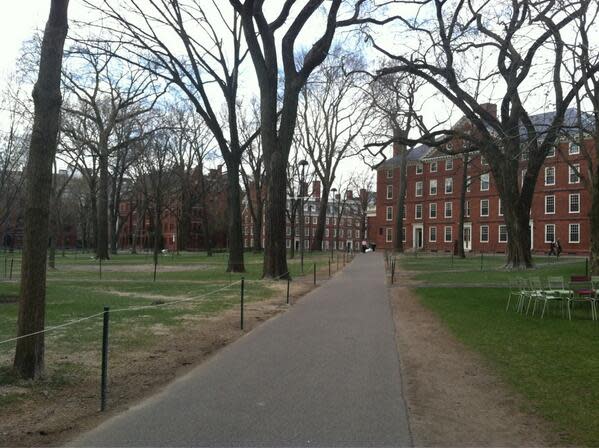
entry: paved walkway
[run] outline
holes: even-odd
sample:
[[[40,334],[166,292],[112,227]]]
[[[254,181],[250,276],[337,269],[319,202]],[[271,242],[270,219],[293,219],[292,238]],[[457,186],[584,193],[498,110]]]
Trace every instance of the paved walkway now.
[[[394,329],[385,286],[383,260],[379,253],[361,254],[341,273],[309,294],[288,312],[268,322],[229,346],[157,395],[105,423],[71,443],[77,446],[376,446],[406,446],[411,444],[406,409],[403,397]]]

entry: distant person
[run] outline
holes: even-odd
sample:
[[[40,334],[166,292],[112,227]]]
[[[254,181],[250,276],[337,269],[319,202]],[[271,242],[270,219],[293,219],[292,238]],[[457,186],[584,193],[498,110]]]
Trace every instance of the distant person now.
[[[361,249],[362,253],[365,253],[367,248],[368,248],[368,244],[366,240],[362,240],[361,245]]]
[[[550,249],[548,255],[548,256],[555,255],[556,255],[556,244],[553,240],[550,244]]]
[[[555,244],[556,248],[556,257],[560,258],[559,257],[562,251],[562,247],[559,239],[558,238]]]

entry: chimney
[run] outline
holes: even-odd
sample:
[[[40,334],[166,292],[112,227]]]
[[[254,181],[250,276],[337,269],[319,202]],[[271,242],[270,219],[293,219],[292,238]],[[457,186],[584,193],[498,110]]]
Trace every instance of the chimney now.
[[[366,189],[360,189],[360,196],[359,196],[362,201],[366,201],[368,194]]]
[[[312,195],[314,199],[319,200],[321,196],[321,185],[320,181],[313,181],[312,190]]]
[[[497,116],[497,105],[493,103],[483,103],[485,104],[481,104],[480,106],[494,117],[496,118]]]
[[[353,194],[352,190],[347,190],[346,195],[346,199],[351,200],[353,199]]]
[[[393,136],[394,140],[393,145],[393,157],[399,156],[400,152],[404,150],[405,150],[405,145],[398,142],[397,139],[400,137],[401,133],[399,127],[395,126],[393,128]]]

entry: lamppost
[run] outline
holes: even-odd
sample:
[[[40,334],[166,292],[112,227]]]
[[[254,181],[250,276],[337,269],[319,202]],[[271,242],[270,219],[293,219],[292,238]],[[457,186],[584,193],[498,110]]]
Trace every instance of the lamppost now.
[[[301,170],[300,183],[299,189],[300,207],[300,257],[301,271],[303,274],[304,268],[304,232],[305,234],[304,225],[304,197],[303,192],[305,181],[305,170],[308,163],[306,160],[299,160],[298,164]]]
[[[335,223],[335,194],[336,196],[337,189],[333,187],[330,191],[332,194],[333,214],[332,212],[333,218],[333,224],[330,230],[330,241],[331,259],[331,261],[333,257],[334,245],[335,239],[334,241]]]

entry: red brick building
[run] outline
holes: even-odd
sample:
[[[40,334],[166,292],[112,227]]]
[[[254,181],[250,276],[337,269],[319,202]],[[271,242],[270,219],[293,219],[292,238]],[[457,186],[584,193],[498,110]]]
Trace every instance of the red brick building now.
[[[328,251],[332,248],[339,250],[358,250],[363,239],[367,238],[362,229],[362,221],[367,222],[366,213],[362,211],[361,200],[367,192],[362,190],[359,197],[355,197],[352,190],[347,190],[343,196],[337,195],[328,202],[322,250]],[[303,242],[305,250],[310,250],[316,231],[321,198],[320,189],[320,182],[316,181],[312,183],[312,190],[304,200],[303,226],[300,225],[300,213],[299,208],[296,214],[294,233],[288,218],[286,229],[286,246],[288,250],[294,245],[295,250],[299,250],[302,239],[300,235],[300,228],[303,228],[304,235]],[[251,215],[246,204],[242,211],[244,247],[251,248],[253,244],[253,236],[254,228]],[[288,198],[288,207],[292,206],[293,198]],[[263,227],[262,245],[264,248],[264,229]]]
[[[537,180],[530,219],[531,248],[534,253],[547,253],[551,242],[559,239],[564,253],[582,255],[588,253],[590,245],[589,228],[590,195],[585,185],[585,178],[580,179],[570,165],[575,165],[581,175],[587,174],[588,162],[584,153],[591,154],[592,139],[585,139],[580,145],[564,137],[547,158]],[[422,145],[413,149],[408,157],[404,228],[404,249],[409,250],[419,250],[431,252],[452,252],[457,241],[463,173],[463,157],[446,155],[433,148]],[[502,253],[506,251],[507,232],[502,211],[501,202],[488,166],[478,153],[473,153],[467,174],[470,180],[466,192],[466,209],[464,227],[464,245],[467,252]],[[399,150],[395,146],[393,157],[377,167],[377,210],[373,225],[377,246],[393,249],[399,187]],[[520,162],[519,182],[526,171],[526,159]]]

